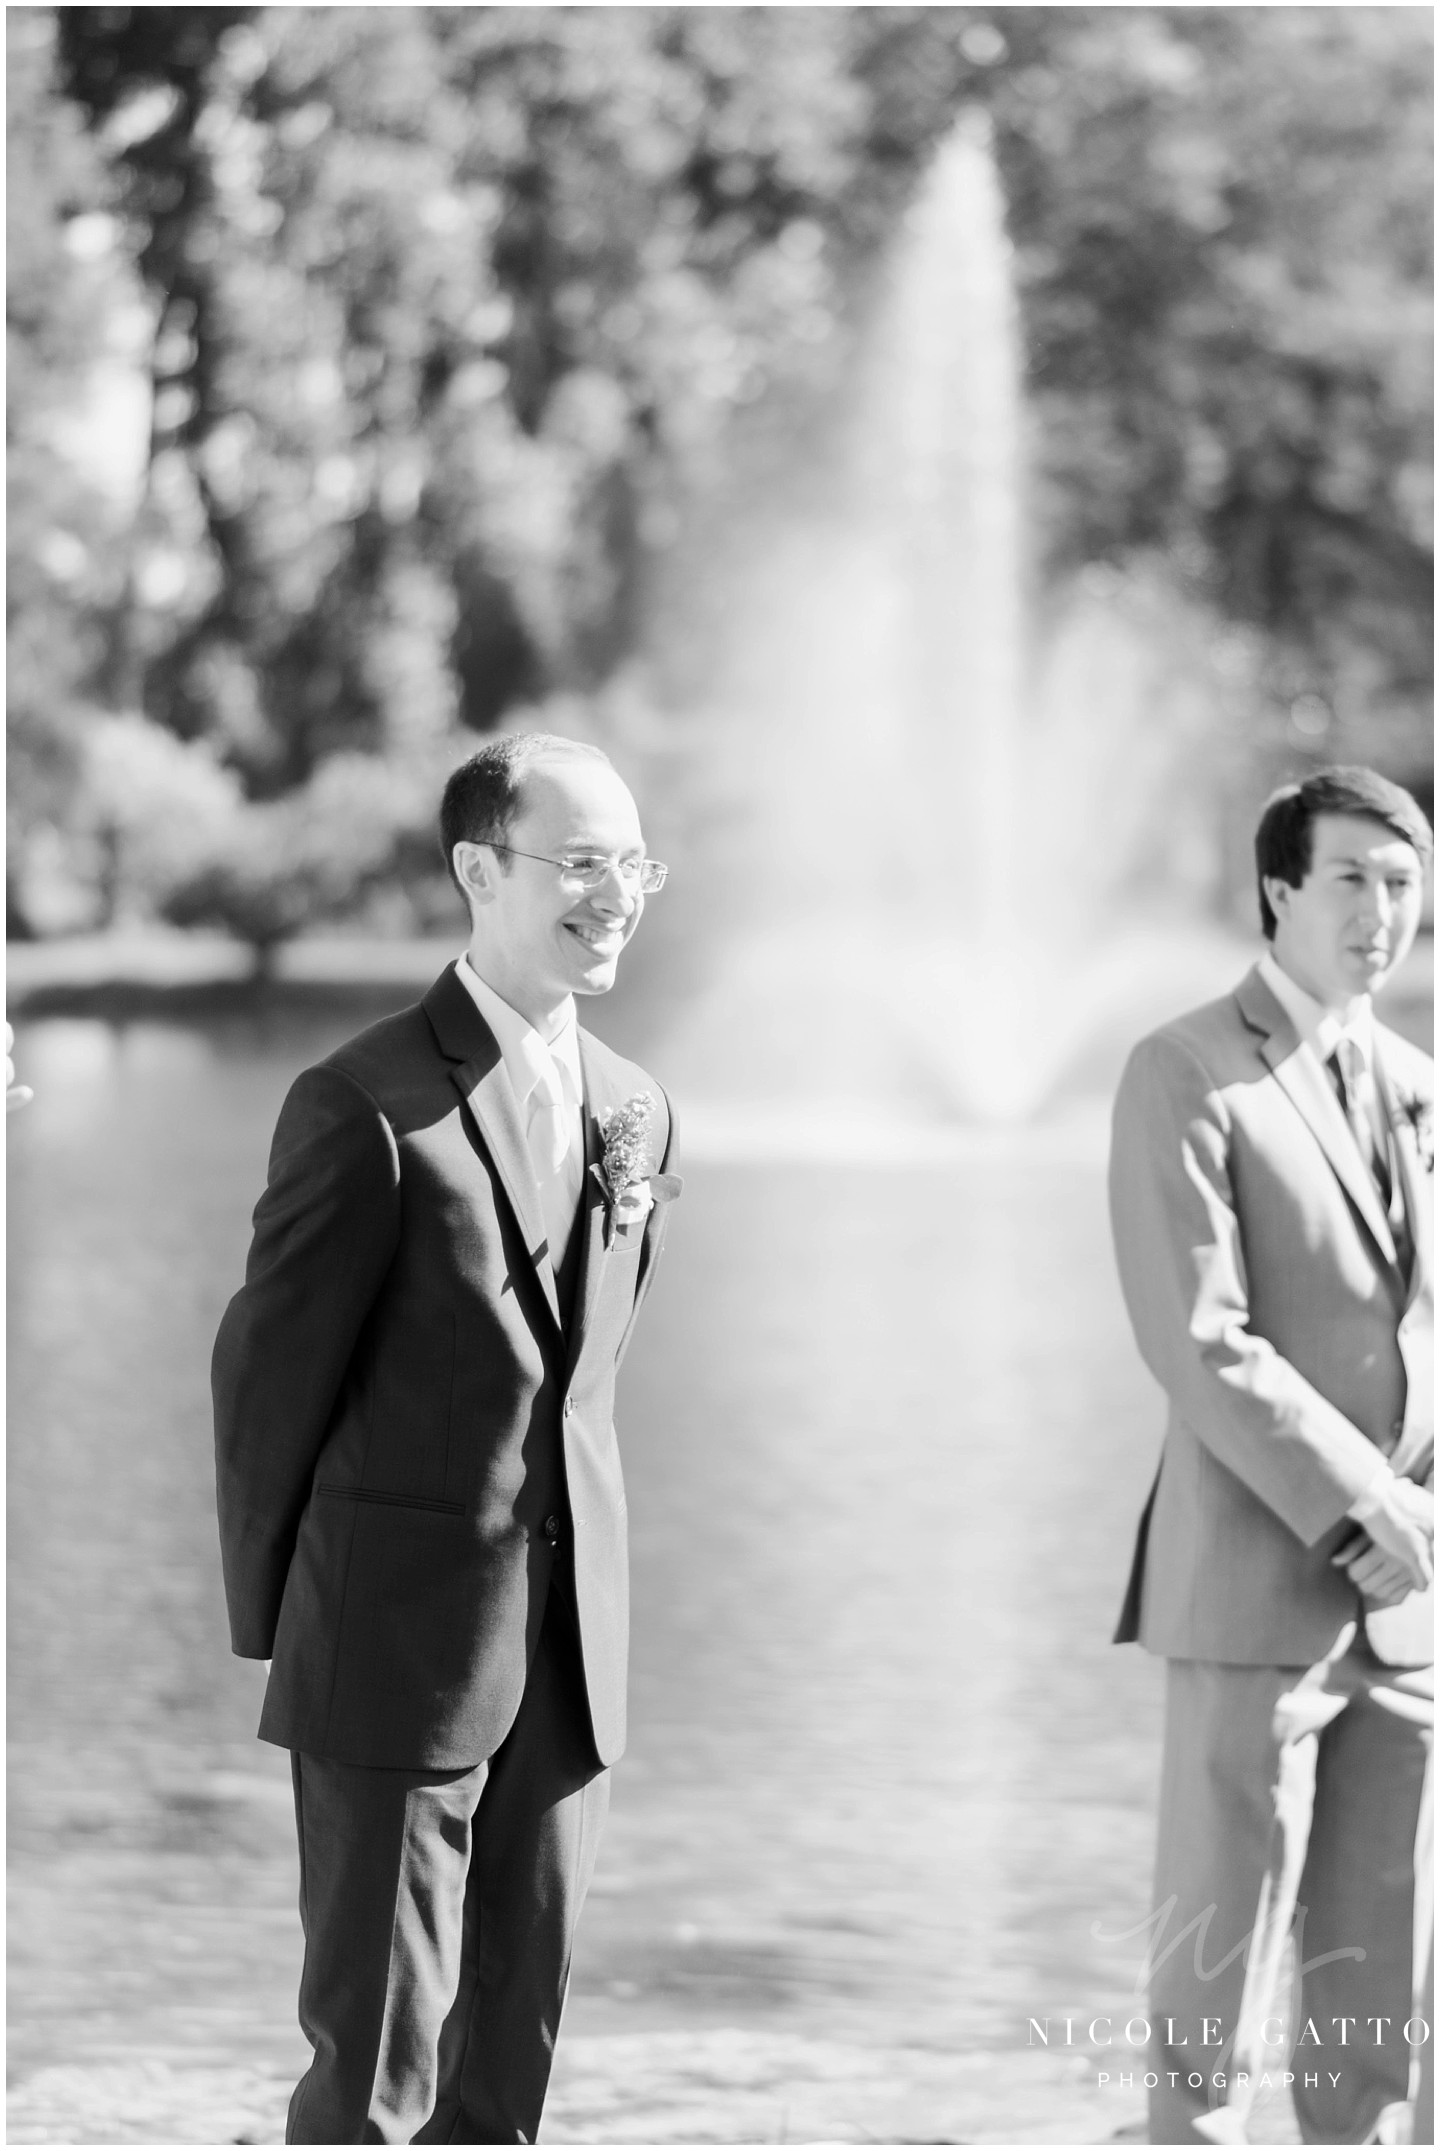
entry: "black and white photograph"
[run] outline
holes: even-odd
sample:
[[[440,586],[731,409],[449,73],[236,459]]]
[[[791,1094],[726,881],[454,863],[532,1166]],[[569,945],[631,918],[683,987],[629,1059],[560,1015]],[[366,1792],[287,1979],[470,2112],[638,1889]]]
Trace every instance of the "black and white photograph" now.
[[[7,6],[8,2141],[17,2144],[1433,2144],[1433,38],[1428,6],[699,6]]]

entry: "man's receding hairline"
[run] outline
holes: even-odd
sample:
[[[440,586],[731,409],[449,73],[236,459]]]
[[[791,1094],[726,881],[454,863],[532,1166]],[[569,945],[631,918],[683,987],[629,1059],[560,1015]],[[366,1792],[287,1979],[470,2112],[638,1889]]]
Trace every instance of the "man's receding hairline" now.
[[[515,814],[522,815],[531,803],[527,796],[527,784],[531,777],[547,769],[554,770],[586,766],[606,770],[633,803],[635,795],[604,751],[583,749],[579,752],[545,749],[539,750],[517,762],[514,771]]]
[[[544,749],[516,761],[515,772],[517,788],[531,775],[539,770],[574,767],[600,767],[619,777],[608,757],[598,752],[575,753]]]

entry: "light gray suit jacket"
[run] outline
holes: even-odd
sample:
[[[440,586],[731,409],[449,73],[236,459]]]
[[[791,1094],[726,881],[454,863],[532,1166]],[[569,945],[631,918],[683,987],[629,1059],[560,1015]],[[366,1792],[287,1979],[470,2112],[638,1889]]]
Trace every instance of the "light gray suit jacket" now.
[[[1394,1131],[1394,1151],[1414,1260],[1404,1271],[1389,1220],[1324,1071],[1256,970],[1230,995],[1180,1018],[1140,1042],[1127,1064],[1115,1105],[1110,1176],[1111,1215],[1122,1288],[1142,1356],[1170,1398],[1160,1469],[1140,1525],[1129,1588],[1116,1635],[1164,1656],[1236,1664],[1308,1665],[1324,1656],[1359,1610],[1358,1594],[1330,1557],[1354,1528],[1345,1511],[1374,1475],[1377,1450],[1404,1474],[1430,1484],[1433,1472],[1433,1263],[1431,1177],[1419,1133],[1433,1106],[1433,1062],[1388,1028],[1376,1025],[1377,1078]],[[1425,1664],[1432,1658],[1432,1592],[1365,1615],[1372,1647],[1390,1664]]]

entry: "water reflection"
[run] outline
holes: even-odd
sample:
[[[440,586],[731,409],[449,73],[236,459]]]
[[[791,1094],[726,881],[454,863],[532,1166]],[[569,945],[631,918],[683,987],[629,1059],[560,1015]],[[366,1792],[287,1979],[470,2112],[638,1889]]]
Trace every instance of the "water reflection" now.
[[[1030,2014],[1094,2013],[1129,2001],[1136,1945],[1108,1942],[1143,1913],[1156,1745],[1153,1669],[1103,1641],[1159,1415],[1125,1337],[1106,1247],[1094,1130],[1071,1145],[1007,1139],[941,1163],[690,1162],[683,1216],[626,1373],[622,1418],[635,1541],[634,1726],[573,1987],[571,2033],[739,2024],[953,2050],[1022,2046]],[[45,1021],[23,1028],[20,1049],[37,1103],[12,1124],[11,1582],[15,2064],[141,2052],[295,2061],[293,1857],[283,1758],[253,1741],[260,1677],[227,1654],[215,1547],[207,1391],[208,1342],[240,1269],[274,1115],[292,1071],[356,1025],[355,1011],[297,1009],[176,1025]]]

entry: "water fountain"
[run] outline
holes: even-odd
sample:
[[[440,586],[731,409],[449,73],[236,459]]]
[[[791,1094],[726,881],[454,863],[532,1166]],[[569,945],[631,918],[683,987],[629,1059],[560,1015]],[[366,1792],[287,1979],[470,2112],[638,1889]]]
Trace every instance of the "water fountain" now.
[[[823,482],[794,487],[750,517],[744,569],[732,575],[727,640],[698,729],[707,743],[699,787],[715,803],[717,834],[689,865],[711,892],[701,929],[717,939],[709,983],[674,1025],[661,1062],[705,1127],[729,1126],[733,1143],[777,1150],[933,1145],[937,1130],[1026,1122],[1048,1099],[1096,1020],[1132,994],[1138,957],[1153,971],[1159,947],[1113,928],[1114,852],[1131,851],[1181,742],[1214,716],[1204,697],[1149,723],[1156,684],[1112,608],[1079,592],[1059,630],[1041,643],[1028,590],[1022,353],[1004,208],[983,115],[967,114],[940,148],[904,221],[858,350]],[[1218,975],[1212,938],[1204,985]]]

